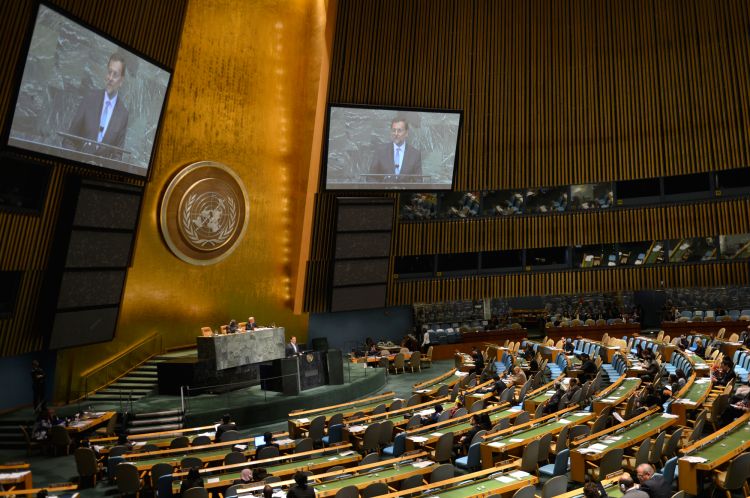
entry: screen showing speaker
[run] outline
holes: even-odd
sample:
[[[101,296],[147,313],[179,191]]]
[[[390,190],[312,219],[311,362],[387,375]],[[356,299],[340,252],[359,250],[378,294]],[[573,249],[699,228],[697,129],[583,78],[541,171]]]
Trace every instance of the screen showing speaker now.
[[[347,105],[330,105],[328,115],[325,189],[333,190],[451,190],[453,182],[462,112],[449,110],[427,110],[404,108],[382,108]]]
[[[125,47],[46,4],[41,4],[38,9],[28,50],[24,62],[7,143],[12,147],[143,177],[148,175],[171,77],[170,72]]]

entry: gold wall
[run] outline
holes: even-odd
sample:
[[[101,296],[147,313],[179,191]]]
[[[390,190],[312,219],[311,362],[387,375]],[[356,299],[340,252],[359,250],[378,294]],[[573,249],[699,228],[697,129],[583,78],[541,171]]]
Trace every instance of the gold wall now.
[[[155,331],[161,334],[166,347],[193,343],[202,325],[217,327],[233,318],[242,321],[252,314],[261,325],[275,323],[306,340],[307,315],[293,315],[292,303],[307,182],[326,19],[325,0],[190,0],[186,17],[153,174],[146,190],[132,267],[129,272],[116,338],[112,342],[58,353],[58,378],[69,376],[74,390],[80,372]],[[158,213],[161,193],[173,175],[184,166],[198,160],[220,161],[235,170],[244,182],[250,197],[249,224],[242,244],[227,259],[208,267],[191,266],[172,255],[159,234]]]

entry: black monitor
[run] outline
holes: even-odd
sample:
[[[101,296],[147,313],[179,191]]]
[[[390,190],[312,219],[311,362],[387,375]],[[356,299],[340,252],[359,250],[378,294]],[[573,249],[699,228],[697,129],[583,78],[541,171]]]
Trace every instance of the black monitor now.
[[[453,185],[462,112],[454,110],[433,110],[406,108],[370,107],[335,104],[329,105],[325,165],[325,188],[329,190],[450,190]]]
[[[172,73],[143,56],[51,6],[43,3],[38,7],[26,55],[22,60],[11,124],[5,142],[9,147],[136,176],[147,177],[152,158]]]

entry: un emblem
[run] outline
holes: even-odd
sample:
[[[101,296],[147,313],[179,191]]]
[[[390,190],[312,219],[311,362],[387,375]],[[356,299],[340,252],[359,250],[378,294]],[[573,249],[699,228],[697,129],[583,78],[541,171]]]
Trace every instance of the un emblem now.
[[[195,265],[207,265],[215,263],[227,257],[236,246],[246,230],[248,206],[247,193],[239,177],[227,166],[217,162],[203,161],[189,165],[176,174],[165,190],[161,205],[160,216],[161,230],[167,245],[174,254],[182,260]]]

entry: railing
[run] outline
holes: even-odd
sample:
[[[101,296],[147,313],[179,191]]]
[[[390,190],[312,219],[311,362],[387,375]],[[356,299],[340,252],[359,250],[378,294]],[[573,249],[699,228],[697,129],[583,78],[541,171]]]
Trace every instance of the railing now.
[[[160,354],[164,351],[162,338],[159,333],[154,332],[110,358],[82,372],[80,376],[79,387],[79,397],[75,399],[69,399],[68,402],[72,402],[87,398],[91,394],[109,385],[136,367],[142,364],[155,355]]]

